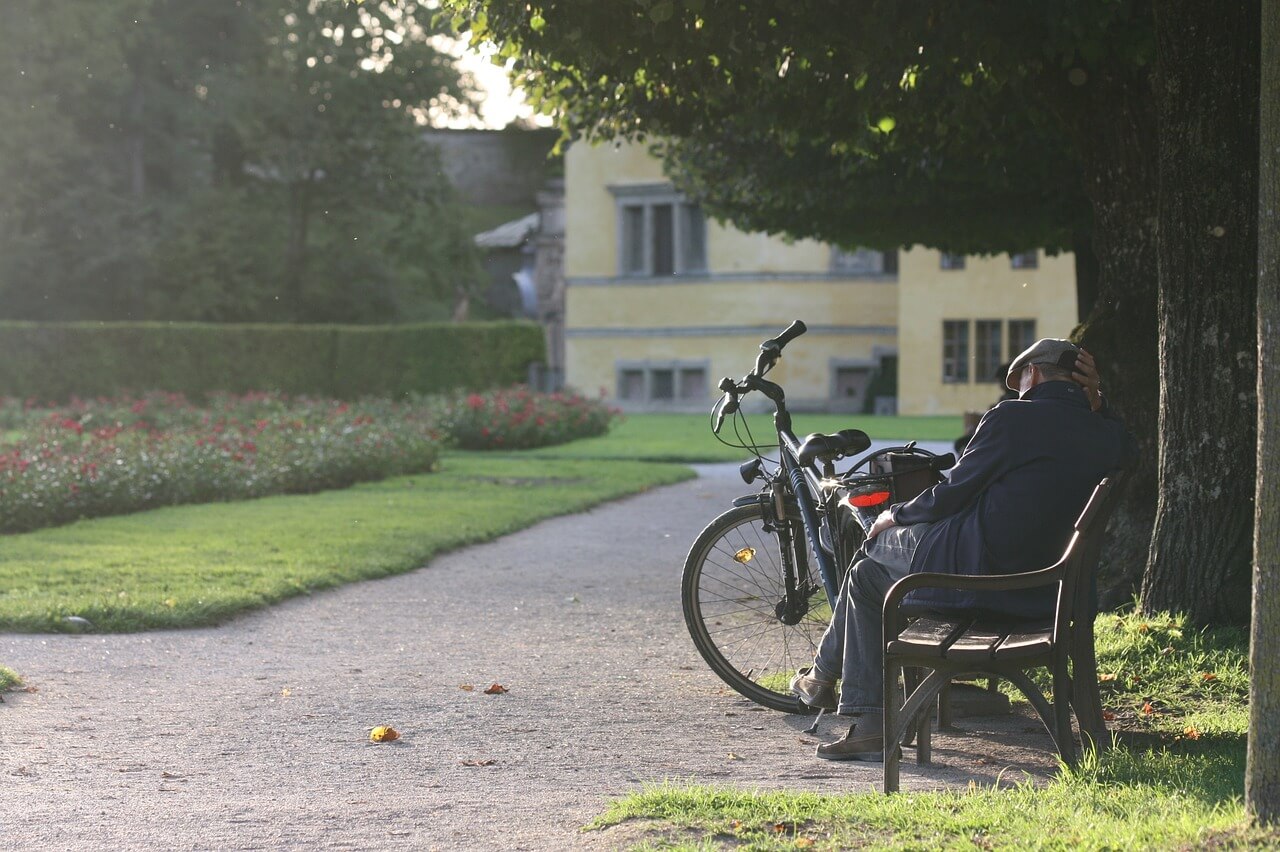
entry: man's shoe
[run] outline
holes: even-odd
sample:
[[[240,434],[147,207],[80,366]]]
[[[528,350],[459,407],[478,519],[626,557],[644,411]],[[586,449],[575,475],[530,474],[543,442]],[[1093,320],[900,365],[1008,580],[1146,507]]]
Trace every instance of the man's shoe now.
[[[825,681],[813,676],[813,666],[800,668],[789,684],[790,688],[799,698],[806,705],[813,708],[834,712],[837,708],[837,699],[834,681]]]
[[[864,723],[853,723],[845,736],[835,742],[817,745],[816,757],[828,760],[853,760],[882,762],[884,758],[884,743],[882,729],[878,726],[874,726],[874,731]],[[867,733],[858,733],[860,727]]]

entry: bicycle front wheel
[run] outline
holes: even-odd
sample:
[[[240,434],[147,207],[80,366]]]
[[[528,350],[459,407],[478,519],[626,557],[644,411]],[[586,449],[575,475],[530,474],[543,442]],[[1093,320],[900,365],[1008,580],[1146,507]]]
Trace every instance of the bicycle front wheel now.
[[[727,511],[706,527],[694,543],[684,566],[682,593],[684,617],[694,643],[712,670],[736,691],[755,702],[780,711],[798,713],[814,712],[789,691],[789,681],[798,668],[812,664],[817,644],[828,623],[831,612],[800,520],[787,519],[796,549],[809,566],[800,594],[807,604],[804,612],[787,614],[784,571],[778,536],[767,529],[760,506],[744,506]]]

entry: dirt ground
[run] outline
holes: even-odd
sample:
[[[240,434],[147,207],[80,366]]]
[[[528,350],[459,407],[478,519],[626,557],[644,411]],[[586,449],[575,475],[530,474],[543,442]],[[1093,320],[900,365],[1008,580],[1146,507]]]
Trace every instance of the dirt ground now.
[[[581,832],[611,798],[651,782],[696,781],[747,789],[780,788],[846,793],[878,788],[880,764],[831,764],[812,756],[817,738],[802,732],[811,720],[759,709],[729,690],[703,665],[682,624],[678,587],[683,559],[699,529],[745,489],[732,466],[712,466],[697,480],[643,494],[446,556],[412,573],[299,599],[218,628],[128,635],[0,635],[0,659],[22,674],[34,691],[7,693],[0,707],[0,843],[10,849],[224,849],[293,848],[530,849],[613,848],[635,839],[624,830]],[[903,761],[904,790],[1049,776],[1055,765],[1048,738],[1031,718],[1013,716],[959,721],[962,730],[935,736],[935,763],[922,768]],[[392,724],[403,736],[392,744],[369,743],[369,728]],[[822,739],[834,738],[843,728],[835,719],[823,722]],[[484,694],[496,682],[509,692]]]

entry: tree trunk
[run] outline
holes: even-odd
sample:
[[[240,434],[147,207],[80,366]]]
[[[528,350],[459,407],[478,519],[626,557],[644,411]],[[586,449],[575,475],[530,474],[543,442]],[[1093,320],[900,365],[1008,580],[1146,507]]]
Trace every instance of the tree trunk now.
[[[128,104],[128,114],[129,120],[128,143],[130,186],[131,194],[136,198],[142,198],[146,193],[145,134],[145,89],[144,82],[139,71],[134,69]]]
[[[1093,73],[1079,91],[1070,93],[1075,112],[1064,117],[1064,127],[1075,134],[1094,214],[1092,248],[1097,261],[1097,292],[1092,309],[1079,334],[1079,342],[1098,358],[1105,397],[1125,421],[1140,447],[1140,459],[1128,479],[1124,496],[1109,525],[1099,570],[1100,605],[1108,610],[1133,599],[1147,561],[1156,497],[1157,354],[1155,233],[1156,189],[1155,159],[1157,140],[1149,74],[1138,71],[1125,77]]]
[[[1260,41],[1258,0],[1211,5],[1198,0],[1163,0],[1155,5],[1157,104],[1160,130],[1158,236],[1160,409],[1159,496],[1149,562],[1142,588],[1143,611],[1184,611],[1194,624],[1248,623],[1256,436],[1258,78]]]
[[[1077,303],[1077,322],[1086,323],[1092,314],[1098,298],[1099,278],[1099,263],[1093,247],[1093,238],[1088,232],[1076,234],[1073,239],[1072,252],[1075,260]]]
[[[1280,97],[1262,98],[1260,114],[1258,298],[1258,437],[1251,642],[1250,646],[1251,682],[1249,734],[1245,792],[1247,810],[1262,824],[1280,824],[1280,665],[1280,526],[1280,330]],[[1280,93],[1280,0],[1264,0],[1262,18],[1261,92]]]

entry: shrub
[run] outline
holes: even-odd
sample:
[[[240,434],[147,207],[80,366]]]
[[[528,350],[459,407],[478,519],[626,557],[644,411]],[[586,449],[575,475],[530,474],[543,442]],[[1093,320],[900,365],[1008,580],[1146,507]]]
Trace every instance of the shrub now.
[[[178,394],[152,394],[136,399],[77,401],[55,409],[38,409],[8,401],[0,407],[0,421],[6,429],[24,429],[23,438],[0,449],[0,532],[19,532],[90,517],[128,513],[158,506],[251,498],[270,494],[309,492],[430,470],[439,455],[439,435],[427,408],[376,400],[352,404],[332,400],[292,399],[276,394],[252,393],[241,397],[218,395],[200,409]]]
[[[558,444],[581,438],[603,434],[619,412],[603,404],[572,393],[540,394],[518,387],[497,391],[453,395],[444,402],[440,417],[441,424],[454,444],[465,449],[523,449]]]
[[[0,394],[60,403],[75,395],[91,397],[160,389],[199,398],[214,392],[243,393],[258,389],[352,400],[368,396],[391,397],[503,386],[526,380],[529,363],[546,359],[543,332],[536,324],[525,322],[429,323],[389,326],[177,323],[43,323],[0,321]]]

